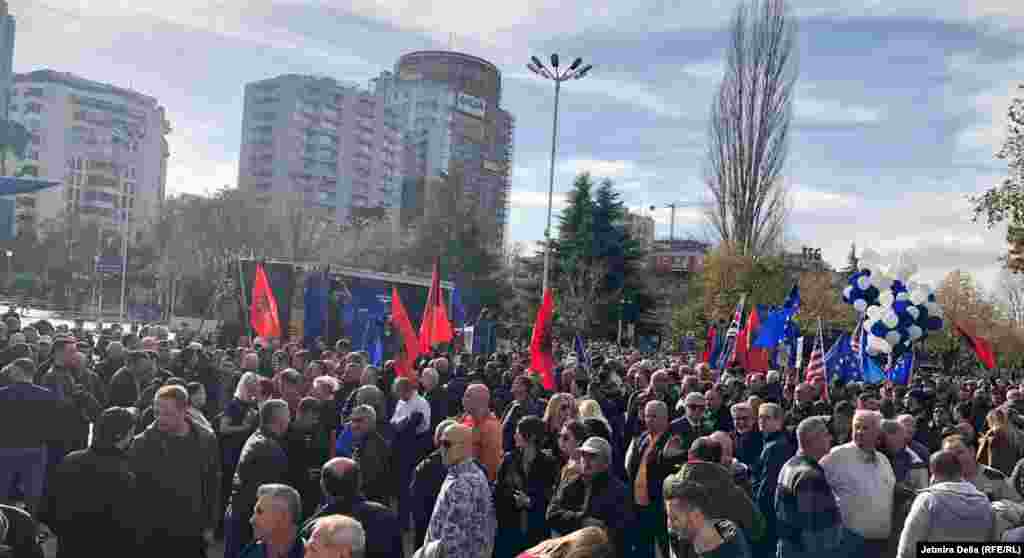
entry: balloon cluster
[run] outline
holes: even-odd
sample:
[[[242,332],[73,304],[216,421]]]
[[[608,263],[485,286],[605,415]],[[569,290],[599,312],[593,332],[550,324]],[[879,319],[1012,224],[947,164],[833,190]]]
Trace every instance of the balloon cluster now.
[[[928,287],[917,285],[909,286],[902,280],[892,278],[877,270],[863,269],[851,276],[842,294],[844,302],[853,305],[855,310],[864,317],[863,327],[868,333],[867,351],[872,356],[884,353],[896,358],[908,351],[914,341],[927,337],[928,332],[943,328],[943,309],[938,305],[934,294]]]

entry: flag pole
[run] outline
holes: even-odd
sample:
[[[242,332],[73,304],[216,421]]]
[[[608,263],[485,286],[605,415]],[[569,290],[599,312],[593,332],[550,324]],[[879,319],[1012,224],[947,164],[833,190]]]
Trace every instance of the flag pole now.
[[[121,293],[119,320],[119,324],[123,325],[126,308],[126,294],[127,272],[128,244],[127,217],[127,212],[122,209],[121,218],[122,248],[122,270]]]
[[[248,332],[251,343],[253,336],[253,334],[247,298],[245,292],[244,276],[241,255],[239,255],[237,259],[237,264],[241,299],[243,312],[246,322],[244,330]]]

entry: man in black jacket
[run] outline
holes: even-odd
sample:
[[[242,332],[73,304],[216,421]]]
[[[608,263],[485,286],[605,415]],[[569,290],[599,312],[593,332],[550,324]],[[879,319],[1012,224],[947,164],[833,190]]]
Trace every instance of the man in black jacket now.
[[[125,366],[114,373],[110,380],[108,401],[110,405],[115,406],[133,407],[139,404],[140,395],[150,381],[154,368],[154,363],[144,351],[132,351],[127,354],[125,361]]]
[[[147,504],[140,515],[140,536],[143,541],[138,555],[175,558],[199,555],[212,540],[219,513],[219,452],[216,438],[212,432],[194,423],[187,417],[188,393],[182,386],[170,385],[158,388],[154,400],[156,419],[147,429],[136,437],[129,453],[129,462],[138,484],[136,499]]]
[[[549,526],[559,534],[564,535],[590,525],[603,527],[615,541],[618,556],[628,556],[625,535],[625,529],[633,523],[632,505],[627,488],[623,483],[609,474],[608,470],[611,460],[611,446],[604,438],[592,437],[587,439],[579,449],[582,466],[580,477],[562,486],[548,507],[546,516]]]
[[[397,515],[383,504],[367,500],[360,490],[361,472],[358,463],[348,458],[336,458],[326,462],[321,471],[321,485],[324,495],[331,501],[319,509],[314,515],[307,520],[300,531],[302,538],[309,540],[317,520],[324,517],[337,514],[351,517],[359,522],[366,530],[366,543],[365,558],[389,558],[402,556],[402,539]]]
[[[130,556],[136,554],[138,511],[135,475],[129,470],[126,453],[134,434],[135,416],[125,408],[113,407],[104,411],[95,425],[92,443],[89,449],[73,452],[66,457],[50,480],[48,514],[50,518],[48,524],[59,536],[58,557],[94,556],[98,541],[102,541],[103,552],[112,556]]]
[[[289,468],[287,456],[281,444],[281,440],[287,431],[290,423],[290,411],[285,400],[273,399],[263,403],[259,410],[260,428],[250,436],[243,447],[233,479],[230,503],[225,519],[225,558],[237,558],[244,547],[252,541],[253,533],[250,521],[257,498],[257,490],[263,484],[283,484],[289,480]]]
[[[30,513],[36,513],[42,495],[49,454],[60,439],[61,431],[71,420],[62,412],[58,396],[51,391],[33,383],[36,370],[35,364],[28,358],[20,358],[5,367],[5,374],[12,383],[8,386],[0,389],[0,504],[8,503],[10,490],[16,477],[20,477],[25,501]]]

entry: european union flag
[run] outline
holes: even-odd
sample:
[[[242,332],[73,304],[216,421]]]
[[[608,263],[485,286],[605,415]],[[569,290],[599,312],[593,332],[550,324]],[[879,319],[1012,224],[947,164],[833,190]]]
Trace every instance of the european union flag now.
[[[912,376],[915,359],[913,351],[908,351],[901,356],[900,359],[890,372],[893,383],[899,385],[908,385]]]
[[[867,331],[862,333],[861,351],[862,371],[862,377],[863,381],[869,384],[877,384],[883,382],[886,378],[886,373],[870,356],[867,351]]]
[[[769,313],[762,320],[757,339],[753,342],[754,347],[773,349],[785,338],[790,340],[790,335],[786,330],[788,325],[792,323],[792,318],[799,310],[801,302],[798,284],[793,286],[782,307]],[[794,334],[793,339],[798,336]]]
[[[827,379],[830,383],[833,378],[837,377],[844,382],[848,382],[856,378],[860,368],[859,355],[854,352],[851,346],[850,339],[850,334],[844,333],[838,338],[825,356],[826,374]]]

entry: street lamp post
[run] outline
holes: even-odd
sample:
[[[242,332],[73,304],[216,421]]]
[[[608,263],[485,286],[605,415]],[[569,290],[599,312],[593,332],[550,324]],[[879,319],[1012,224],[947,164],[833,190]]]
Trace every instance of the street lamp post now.
[[[7,270],[7,283],[12,284],[11,278],[12,274],[12,258],[14,254],[12,250],[6,250]]]
[[[551,68],[547,67],[538,57],[532,55],[531,62],[526,66],[530,71],[543,78],[554,82],[555,88],[550,168],[549,173],[549,186],[545,235],[545,247],[543,272],[542,295],[547,290],[549,283],[551,250],[550,235],[552,213],[554,173],[557,142],[559,99],[561,83],[570,79],[582,79],[592,69],[592,65],[582,66],[582,58],[577,58],[565,69],[559,69],[559,58],[557,54],[552,54],[550,58]]]

